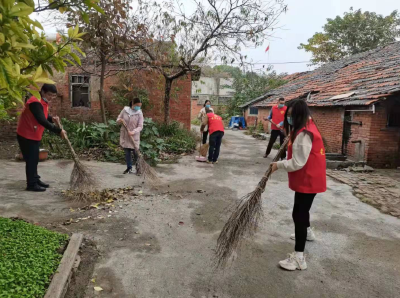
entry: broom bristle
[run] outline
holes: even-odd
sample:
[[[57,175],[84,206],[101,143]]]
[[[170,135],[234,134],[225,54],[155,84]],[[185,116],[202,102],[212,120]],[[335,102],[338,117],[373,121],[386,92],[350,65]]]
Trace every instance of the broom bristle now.
[[[139,174],[142,175],[143,175],[144,179],[148,180],[151,184],[159,184],[160,182],[160,180],[156,171],[147,163],[143,157],[144,156],[139,156],[137,162],[137,169]]]
[[[261,195],[262,195],[261,184],[266,184],[268,178],[264,177],[255,191],[241,198],[240,202],[237,205],[230,217],[228,221],[223,228],[217,242],[216,255],[216,261],[217,267],[225,266],[228,261],[240,243],[244,236],[248,235],[251,236],[255,233],[258,227],[258,224],[263,215]]]
[[[217,267],[225,266],[228,261],[237,248],[244,235],[253,235],[257,230],[259,221],[263,214],[261,196],[265,189],[268,180],[272,173],[271,164],[268,169],[258,184],[257,188],[249,194],[243,197],[237,205],[221,232],[217,241],[216,254],[216,263]],[[289,137],[287,137],[272,162],[278,161],[285,149],[289,141]]]
[[[204,144],[201,146],[199,151],[201,156],[207,156],[207,155],[209,148],[209,144],[207,143],[208,144]]]
[[[73,170],[71,174],[70,183],[71,189],[87,190],[91,189],[97,185],[96,181],[92,172],[78,160],[75,160],[74,166]]]

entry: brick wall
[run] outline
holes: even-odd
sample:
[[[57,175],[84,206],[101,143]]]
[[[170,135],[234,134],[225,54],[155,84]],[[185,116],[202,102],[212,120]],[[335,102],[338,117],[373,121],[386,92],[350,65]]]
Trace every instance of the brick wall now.
[[[3,141],[16,140],[16,136],[17,126],[18,123],[16,118],[18,117],[18,113],[22,108],[22,103],[21,105],[21,109],[9,110],[7,114],[11,117],[15,117],[15,119],[11,120],[0,120],[0,141]]]
[[[394,168],[400,165],[399,145],[400,141],[400,128],[387,128],[387,113],[389,106],[389,101],[376,105],[376,114],[369,113],[371,117],[369,143],[367,154],[367,161],[371,166],[379,168],[385,168],[387,167]]]
[[[50,112],[69,119],[91,122],[94,121],[101,122],[101,111],[98,93],[100,87],[99,78],[91,76],[90,93],[91,107],[72,107],[69,88],[69,74],[78,74],[83,72],[80,69],[71,67],[68,71],[62,78],[57,80],[57,87],[61,96],[55,101],[51,103]],[[137,72],[137,87],[147,90],[149,97],[151,108],[143,110],[145,117],[150,117],[157,121],[162,121],[164,117],[163,99],[164,95],[164,79],[156,73],[142,70]],[[172,86],[170,105],[170,119],[181,122],[186,128],[190,129],[190,108],[191,82],[190,75],[181,78],[175,81]],[[113,96],[110,87],[118,84],[118,76],[111,76],[106,79],[104,85],[106,111],[109,119],[116,119],[123,107],[112,100]]]
[[[333,153],[342,153],[342,146],[343,124],[343,117],[344,109],[341,107],[336,108],[334,107],[310,107],[311,113],[319,129],[324,141],[326,152]]]

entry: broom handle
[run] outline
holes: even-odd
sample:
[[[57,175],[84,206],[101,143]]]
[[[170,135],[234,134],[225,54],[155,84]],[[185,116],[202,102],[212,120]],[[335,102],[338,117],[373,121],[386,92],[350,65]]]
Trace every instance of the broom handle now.
[[[268,119],[264,119],[267,121],[268,121],[274,125],[277,126],[277,124],[275,124],[272,120]],[[282,128],[278,128],[282,131],[284,130]]]
[[[129,134],[129,130],[126,123],[122,118],[121,121],[122,119],[122,123],[126,129],[128,134],[130,137],[134,145],[134,147],[138,155],[141,156],[140,150],[138,149],[134,139],[134,137]]]
[[[79,159],[73,148],[73,147],[67,135],[63,136],[65,137],[65,141],[66,141],[72,154],[73,159],[76,163]],[[59,128],[63,130],[63,127],[61,123],[61,120],[55,120],[56,124],[60,127]]]

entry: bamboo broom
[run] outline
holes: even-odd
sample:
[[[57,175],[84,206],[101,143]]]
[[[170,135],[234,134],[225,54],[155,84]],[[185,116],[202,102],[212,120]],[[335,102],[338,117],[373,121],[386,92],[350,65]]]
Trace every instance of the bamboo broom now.
[[[259,221],[263,215],[261,195],[265,191],[266,185],[272,173],[272,163],[270,165],[254,191],[242,197],[221,232],[217,241],[216,254],[216,264],[218,268],[225,265],[239,245],[240,241],[246,234],[253,235],[257,230]],[[273,160],[274,163],[279,160],[283,153],[289,141],[290,136],[288,135]]]
[[[136,163],[137,170],[139,175],[143,175],[144,179],[148,179],[151,184],[156,184],[160,182],[157,173],[145,160],[134,140],[133,136],[129,135],[129,130],[124,120],[122,120],[122,124],[123,124],[134,145],[135,150],[137,153],[138,157]]]
[[[70,185],[71,189],[75,190],[86,191],[91,189],[97,185],[97,182],[92,172],[85,165],[81,163],[77,155],[74,150],[72,145],[68,137],[69,136],[65,136],[65,140],[71,152],[74,163],[74,167],[71,174],[70,181]],[[56,118],[55,121],[58,126],[63,130],[63,127],[60,120]]]

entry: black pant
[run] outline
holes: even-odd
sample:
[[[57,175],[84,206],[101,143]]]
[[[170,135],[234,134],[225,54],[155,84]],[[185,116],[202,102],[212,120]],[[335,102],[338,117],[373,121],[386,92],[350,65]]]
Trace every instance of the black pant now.
[[[37,183],[40,178],[37,171],[37,168],[39,160],[40,141],[36,141],[27,139],[21,136],[17,135],[17,138],[20,148],[22,154],[26,163],[26,171],[27,187],[33,187]]]
[[[127,169],[132,169],[134,163],[136,166],[136,171],[137,169],[137,163],[138,155],[136,152],[136,150],[129,148],[124,148],[126,164],[127,164]],[[132,159],[133,156],[133,161]]]
[[[278,130],[272,130],[271,132],[271,136],[267,147],[265,155],[268,156],[270,153],[273,146],[273,145],[278,137],[279,135],[280,139],[280,145],[282,145],[284,141],[285,137],[282,131]],[[281,157],[282,159],[286,157],[286,151],[284,151]]]
[[[316,194],[308,194],[296,192],[295,194],[293,211],[292,215],[295,226],[295,252],[304,252],[307,236],[307,228],[310,227],[310,217],[309,212]]]
[[[207,143],[207,139],[209,131],[208,130],[203,132],[202,144],[206,144]]]
[[[221,145],[223,136],[224,136],[224,132],[220,131],[216,131],[210,135],[209,144],[210,145],[209,148],[208,160],[211,162],[216,162],[218,159]]]

